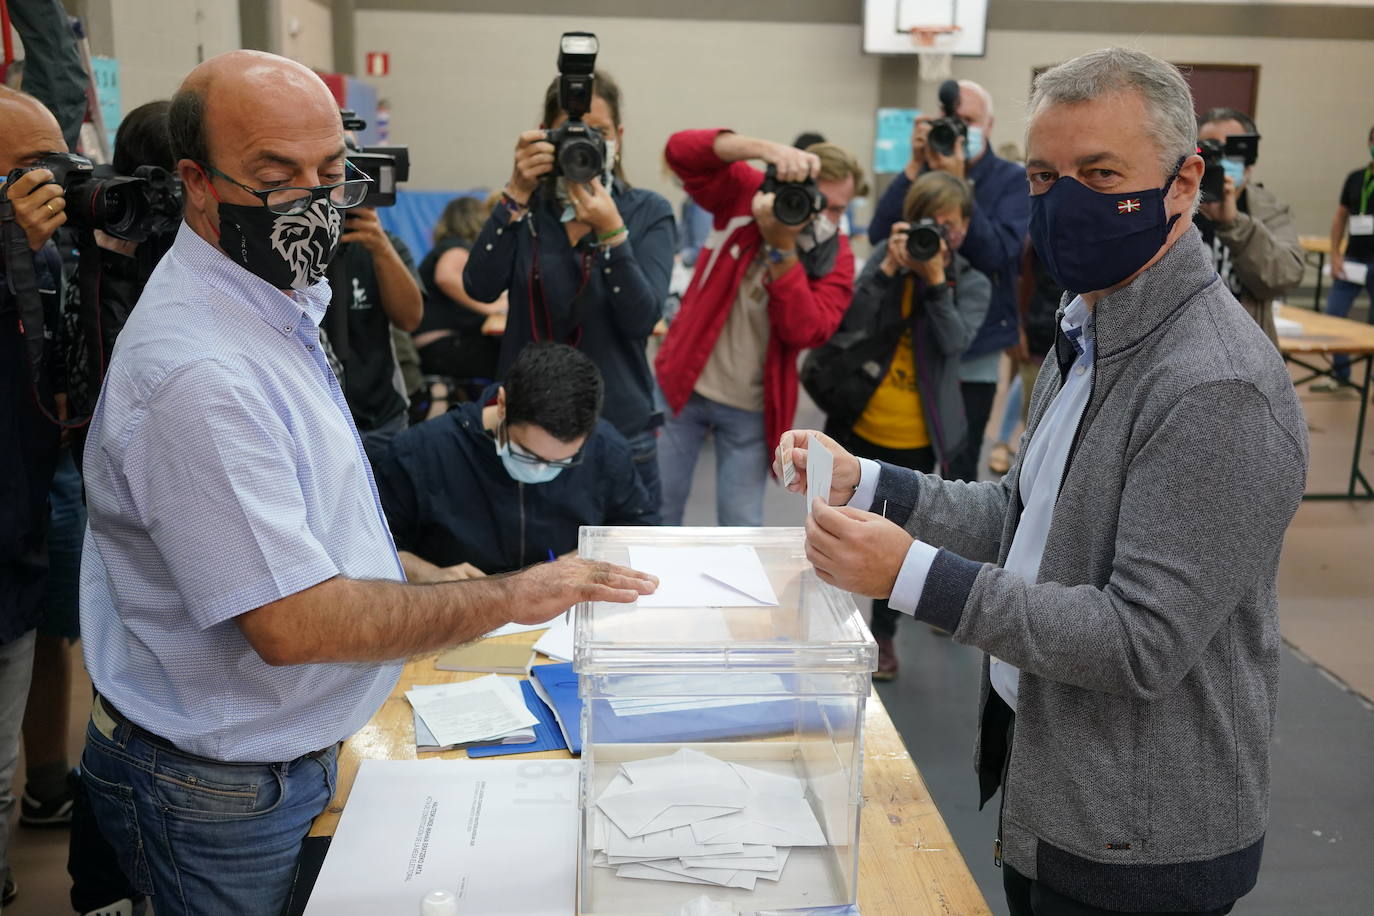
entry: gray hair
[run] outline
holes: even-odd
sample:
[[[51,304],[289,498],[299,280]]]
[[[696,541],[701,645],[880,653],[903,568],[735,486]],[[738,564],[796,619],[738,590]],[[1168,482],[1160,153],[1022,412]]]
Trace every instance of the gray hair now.
[[[1148,129],[1156,144],[1161,166],[1166,175],[1172,174],[1181,158],[1195,154],[1197,147],[1197,124],[1190,90],[1178,67],[1145,52],[1122,48],[1107,48],[1090,52],[1045,71],[1035,81],[1028,109],[1031,119],[1044,107],[1056,104],[1086,102],[1116,91],[1133,90],[1141,96],[1149,117]]]

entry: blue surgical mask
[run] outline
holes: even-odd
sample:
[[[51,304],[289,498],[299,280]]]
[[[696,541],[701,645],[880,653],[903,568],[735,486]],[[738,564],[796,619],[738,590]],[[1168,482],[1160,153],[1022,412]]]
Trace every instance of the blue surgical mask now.
[[[1236,189],[1239,190],[1244,186],[1244,175],[1246,167],[1243,158],[1237,157],[1226,157],[1221,160],[1221,166],[1225,175],[1231,178]]]
[[[985,148],[985,136],[982,128],[970,124],[967,128],[967,135],[965,143],[965,157],[968,162],[978,158]]]
[[[563,468],[540,461],[512,444],[508,439],[504,442],[497,439],[496,450],[509,476],[518,482],[535,485],[549,482],[558,477]],[[512,453],[513,449],[533,460],[522,460]]]
[[[1163,187],[1125,193],[1100,193],[1067,176],[1057,179],[1046,193],[1032,196],[1029,233],[1036,251],[1052,275],[1065,289],[1078,294],[1110,288],[1138,271],[1160,251],[1179,214],[1167,218],[1163,201],[1177,174],[1177,166]]]

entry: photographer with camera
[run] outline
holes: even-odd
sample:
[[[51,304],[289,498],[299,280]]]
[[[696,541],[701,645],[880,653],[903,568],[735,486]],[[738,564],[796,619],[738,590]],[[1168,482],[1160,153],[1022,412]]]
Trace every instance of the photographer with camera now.
[[[16,892],[6,856],[14,797],[10,791],[17,762],[21,727],[32,674],[37,626],[44,615],[48,578],[49,489],[57,465],[62,431],[54,420],[66,418],[65,366],[58,338],[61,309],[61,264],[51,238],[66,219],[63,188],[51,183],[52,173],[36,167],[0,184],[0,336],[0,497],[0,876],[2,905],[10,902]],[[0,178],[31,167],[50,152],[67,149],[58,121],[36,98],[7,87],[0,87]]]
[[[968,433],[964,449],[950,461],[950,474],[954,479],[976,480],[984,433],[996,393],[1001,352],[1019,344],[1017,295],[1019,264],[1028,227],[1030,205],[1023,168],[997,156],[990,145],[994,119],[992,98],[979,83],[949,80],[938,88],[943,117],[918,119],[912,133],[912,157],[902,173],[896,176],[878,203],[869,230],[870,241],[877,247],[889,234],[911,185],[922,172],[942,170],[968,181],[973,187],[974,209],[961,254],[992,282],[992,297],[983,326],[963,356],[960,375]]]
[[[870,257],[856,283],[854,297],[835,336],[806,356],[801,372],[803,386],[827,415],[824,432],[852,454],[927,473],[945,466],[961,448],[967,433],[959,381],[959,359],[981,327],[992,293],[990,282],[957,253],[964,241],[974,207],[972,191],[966,182],[940,170],[919,176],[904,199],[903,221],[895,224],[882,255]],[[899,614],[882,599],[873,599],[871,628],[880,650],[874,680],[894,680],[899,664],[893,642]]]
[[[718,525],[762,526],[765,485],[768,479],[769,445],[794,419],[798,393],[797,360],[802,350],[823,344],[837,328],[853,293],[854,258],[839,226],[851,198],[867,193],[862,169],[853,155],[835,144],[818,144],[805,151],[785,144],[742,136],[725,129],[681,131],[669,138],[664,155],[694,201],[713,215],[714,231],[700,254],[681,308],[655,361],[659,383],[673,414],[666,423],[659,461],[664,481],[664,524],[680,526],[702,440],[710,433],[715,439]],[[768,166],[764,173],[748,164],[756,158]]]
[[[369,459],[375,464],[381,459],[395,435],[406,428],[408,420],[406,391],[391,338],[392,324],[409,333],[419,325],[423,312],[423,301],[409,249],[400,238],[383,229],[374,208],[362,206],[347,211],[337,253],[329,274],[333,297],[324,323],[342,368],[342,388]],[[347,324],[345,333],[338,333],[339,323]]]
[[[1218,272],[1230,290],[1277,346],[1272,301],[1282,298],[1302,281],[1305,266],[1297,230],[1288,207],[1252,177],[1260,139],[1255,123],[1243,112],[1228,108],[1213,108],[1198,118],[1199,149],[1205,164],[1201,202],[1194,219]]]
[[[559,74],[546,91],[540,129],[523,132],[517,139],[513,172],[499,203],[485,224],[463,272],[463,287],[479,302],[494,302],[505,292],[510,304],[498,368],[504,373],[529,341],[565,342],[584,351],[602,372],[606,385],[605,417],[630,443],[636,466],[656,508],[659,502],[656,429],[662,420],[653,403],[653,382],[644,350],[666,300],[677,243],[671,205],[657,193],[629,186],[621,164],[624,131],[620,88],[607,74],[593,70],[598,47],[595,35],[567,32],[560,43]]]

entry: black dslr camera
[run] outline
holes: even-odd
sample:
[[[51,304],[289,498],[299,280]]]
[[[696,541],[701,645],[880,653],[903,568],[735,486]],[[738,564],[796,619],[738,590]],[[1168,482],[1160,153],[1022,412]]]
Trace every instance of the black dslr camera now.
[[[1222,165],[1223,158],[1239,158],[1247,166],[1252,165],[1257,161],[1259,134],[1238,134],[1228,136],[1224,141],[1213,139],[1199,140],[1198,153],[1203,159],[1205,167],[1200,189],[1203,202],[1215,202],[1223,198],[1225,172]]]
[[[375,208],[393,206],[396,202],[397,185],[408,180],[410,163],[408,147],[403,146],[351,147],[347,155],[347,160],[368,177],[372,183],[366,196],[360,206]],[[353,110],[341,110],[344,130],[356,132],[366,130],[367,122],[357,117]]]
[[[585,32],[569,32],[562,34],[558,59],[559,81],[559,106],[569,117],[559,128],[546,131],[546,140],[555,146],[555,163],[551,177],[564,177],[574,183],[587,183],[604,173],[607,146],[600,133],[583,122],[582,118],[589,112],[593,97],[594,71],[599,42],[594,34]]]
[[[181,184],[178,178],[158,166],[140,166],[133,176],[119,176],[107,167],[95,167],[89,159],[72,153],[51,152],[31,166],[15,169],[9,173],[7,189],[25,173],[40,168],[49,170],[53,175],[52,183],[62,186],[69,226],[79,229],[98,230],[124,240],[142,242],[153,236],[175,231],[182,214]]]
[[[819,190],[816,180],[810,177],[800,182],[784,182],[777,179],[775,166],[770,164],[767,168],[764,181],[760,188],[760,193],[774,193],[773,214],[780,223],[791,226],[799,225],[807,221],[813,214],[818,213],[825,208],[827,201],[826,196]]]
[[[1204,173],[1200,183],[1201,196],[1204,202],[1213,202],[1221,199],[1224,192],[1224,181],[1225,173],[1221,163],[1225,153],[1225,145],[1223,141],[1212,139],[1199,140],[1198,151],[1204,162]]]
[[[924,218],[913,223],[908,231],[906,247],[908,253],[915,261],[927,261],[940,252],[942,241],[947,243],[948,238],[945,228],[932,219]]]
[[[936,152],[943,156],[949,156],[953,154],[959,138],[967,139],[968,127],[956,113],[960,102],[960,90],[958,82],[954,80],[947,80],[939,87],[938,96],[944,117],[931,123],[931,128],[927,138],[928,145]]]

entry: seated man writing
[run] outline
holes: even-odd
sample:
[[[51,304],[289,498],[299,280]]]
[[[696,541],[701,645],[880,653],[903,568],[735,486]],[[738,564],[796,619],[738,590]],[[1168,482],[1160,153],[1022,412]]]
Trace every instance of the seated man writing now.
[[[467,403],[396,436],[389,454],[375,468],[379,494],[409,581],[434,582],[508,572],[576,550],[580,525],[655,525],[660,519],[635,469],[627,441],[600,416],[604,383],[595,365],[582,352],[563,344],[532,343],[523,350],[507,372],[504,384],[476,403]]]

